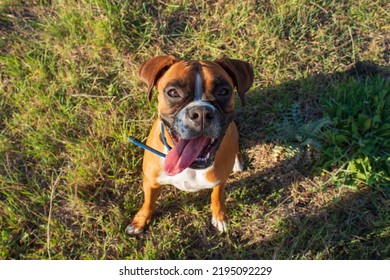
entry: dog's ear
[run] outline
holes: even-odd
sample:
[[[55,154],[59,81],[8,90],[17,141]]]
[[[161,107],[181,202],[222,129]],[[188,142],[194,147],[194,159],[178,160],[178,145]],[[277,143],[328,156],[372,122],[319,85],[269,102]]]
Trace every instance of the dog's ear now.
[[[152,95],[152,90],[157,81],[170,66],[175,63],[176,60],[174,56],[157,56],[146,61],[142,63],[138,72],[138,76],[140,80],[147,84],[148,88],[148,98],[150,102]]]
[[[229,75],[233,80],[238,93],[243,105],[245,105],[245,94],[249,89],[253,83],[254,75],[252,66],[249,63],[239,60],[224,58],[213,61],[220,65]]]

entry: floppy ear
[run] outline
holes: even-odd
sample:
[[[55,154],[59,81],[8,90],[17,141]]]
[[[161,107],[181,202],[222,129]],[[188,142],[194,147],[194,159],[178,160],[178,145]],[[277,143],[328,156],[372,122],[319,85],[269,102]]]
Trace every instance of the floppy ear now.
[[[249,89],[253,83],[254,75],[252,66],[249,63],[239,60],[224,58],[213,61],[220,65],[229,75],[233,80],[238,93],[243,105],[245,105],[245,94]]]
[[[148,88],[148,97],[149,101],[151,100],[153,87],[157,82],[162,75],[171,65],[175,63],[175,56],[157,56],[146,61],[142,63],[138,72],[138,76],[140,80],[147,84]]]

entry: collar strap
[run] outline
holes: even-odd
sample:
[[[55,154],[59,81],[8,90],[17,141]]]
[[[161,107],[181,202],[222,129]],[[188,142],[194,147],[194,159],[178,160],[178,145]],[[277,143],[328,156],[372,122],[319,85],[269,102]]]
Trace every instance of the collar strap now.
[[[161,135],[162,141],[164,145],[167,149],[169,152],[172,149],[168,144],[165,137],[164,126],[162,122],[160,123]]]
[[[165,158],[166,156],[166,155],[144,144],[132,137],[128,137],[128,140],[132,143],[155,154],[161,157]],[[161,130],[161,135],[162,141],[164,145],[168,150],[168,151],[172,149],[171,148],[168,144],[165,137],[164,128],[162,121],[160,126]]]

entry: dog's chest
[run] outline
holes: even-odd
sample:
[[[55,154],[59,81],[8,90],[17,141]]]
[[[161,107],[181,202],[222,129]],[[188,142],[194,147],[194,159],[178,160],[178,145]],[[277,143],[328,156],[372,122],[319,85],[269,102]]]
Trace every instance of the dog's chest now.
[[[212,188],[216,186],[220,183],[219,181],[211,182],[208,180],[206,175],[209,170],[209,168],[202,170],[197,170],[188,168],[180,173],[173,176],[167,176],[163,170],[157,180],[157,182],[162,185],[166,185],[168,184],[172,185],[181,190],[189,192],[195,192],[203,189],[207,189]]]

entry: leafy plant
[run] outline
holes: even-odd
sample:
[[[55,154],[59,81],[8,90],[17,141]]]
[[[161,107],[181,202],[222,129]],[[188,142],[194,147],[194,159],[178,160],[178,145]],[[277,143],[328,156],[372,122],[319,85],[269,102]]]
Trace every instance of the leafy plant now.
[[[363,184],[371,186],[385,186],[389,191],[390,161],[390,87],[389,81],[382,77],[378,76],[374,77],[369,76],[364,80],[353,78],[348,78],[333,85],[321,99],[321,103],[325,113],[329,118],[333,127],[324,133],[324,146],[321,150],[323,167],[339,166],[346,163],[346,169],[343,175],[348,180],[344,181],[348,184],[358,185]]]
[[[279,110],[281,115],[280,120],[272,124],[268,138],[270,140],[275,140],[282,143],[288,143],[292,148],[292,150],[301,150],[308,147],[312,148],[317,151],[321,148],[324,131],[328,128],[330,121],[327,117],[305,123],[303,118],[299,110],[299,103],[293,103],[289,111],[283,111],[281,104],[279,104]]]

